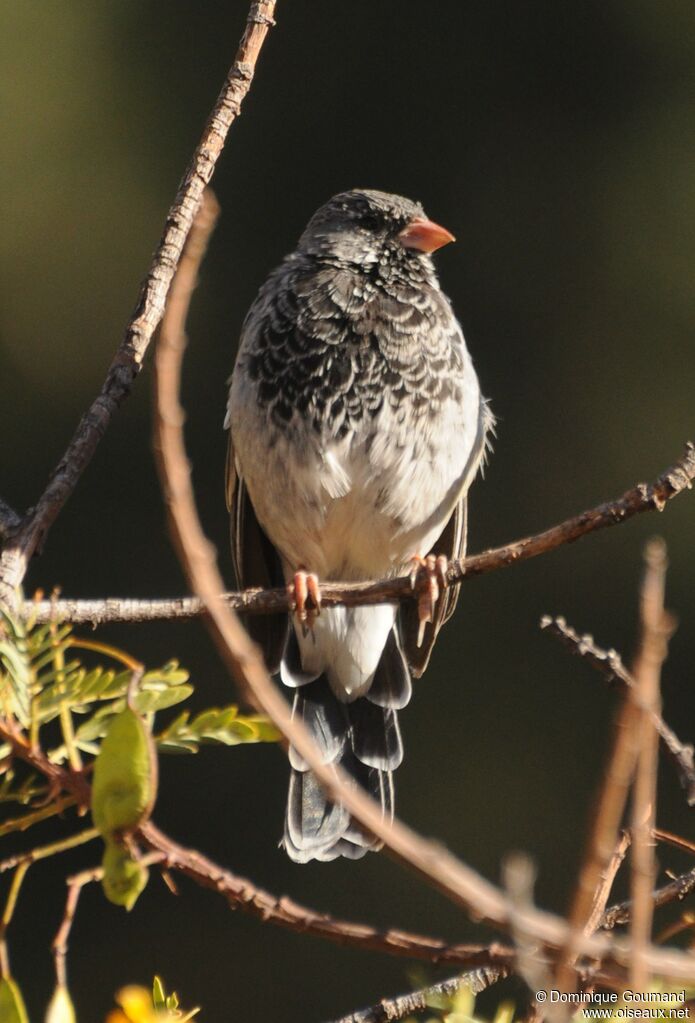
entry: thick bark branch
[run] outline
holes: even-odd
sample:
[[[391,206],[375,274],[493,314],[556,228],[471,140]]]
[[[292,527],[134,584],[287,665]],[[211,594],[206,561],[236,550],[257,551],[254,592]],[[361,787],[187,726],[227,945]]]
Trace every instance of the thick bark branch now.
[[[18,530],[6,544],[0,559],[0,603],[14,604],[17,589],[23,581],[30,559],[42,543],[48,530],[72,493],[94,453],[114,414],[131,390],[154,332],[162,317],[169,289],[205,187],[209,182],[231,126],[250,87],[259,53],[273,19],[275,0],[261,0],[251,5],[245,30],[236,57],[180,185],[178,193],[168,215],[164,232],[143,285],[139,301],[98,396],[83,416],[62,458],[53,471],[35,508],[28,513]]]
[[[689,442],[683,458],[663,473],[652,484],[638,484],[617,499],[599,505],[538,534],[450,563],[447,574],[448,581],[453,584],[528,560],[603,528],[623,522],[645,511],[662,510],[667,502],[691,486],[695,476],[695,446]],[[180,597],[168,599],[107,598],[100,600],[25,601],[22,614],[44,623],[56,615],[78,624],[86,623],[96,626],[104,623],[191,619],[203,615],[205,607],[198,597]],[[369,605],[414,599],[410,575],[373,582],[324,582],[321,587],[323,607]],[[223,599],[230,608],[252,614],[268,614],[290,610],[290,599],[286,590],[279,588],[270,590],[249,589],[239,593],[223,593]]]

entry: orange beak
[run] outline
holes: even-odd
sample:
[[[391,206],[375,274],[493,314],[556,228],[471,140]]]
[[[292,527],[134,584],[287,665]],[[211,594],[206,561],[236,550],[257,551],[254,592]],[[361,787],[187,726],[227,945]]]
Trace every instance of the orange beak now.
[[[445,228],[425,218],[416,217],[397,235],[403,247],[415,249],[425,253],[431,253],[451,242],[455,241],[455,237]]]

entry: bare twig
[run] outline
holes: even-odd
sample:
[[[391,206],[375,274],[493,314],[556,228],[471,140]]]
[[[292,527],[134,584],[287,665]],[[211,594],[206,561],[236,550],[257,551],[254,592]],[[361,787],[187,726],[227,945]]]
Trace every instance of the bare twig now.
[[[66,957],[68,949],[68,942],[78,903],[83,887],[88,884],[100,880],[103,875],[103,868],[95,868],[82,872],[67,879],[68,891],[64,913],[58,930],[52,944],[57,982],[59,986],[67,987],[66,968]]]
[[[94,840],[100,836],[97,828],[89,828],[52,843],[38,847],[23,853],[19,853],[0,862],[0,874],[23,864],[30,865],[36,862],[73,849]]]
[[[693,869],[680,875],[667,884],[657,889],[651,893],[651,901],[654,908],[659,908],[672,902],[682,900],[695,889],[695,867]],[[601,929],[606,930],[629,923],[632,917],[633,905],[632,900],[626,900],[608,908],[602,917],[599,925]]]
[[[236,57],[184,176],[174,203],[169,212],[164,232],[143,286],[138,304],[98,396],[82,418],[68,447],[52,474],[36,506],[27,516],[18,532],[7,543],[0,559],[0,603],[12,604],[31,557],[39,547],[53,522],[72,493],[115,412],[128,394],[141,366],[152,336],[163,314],[168,291],[205,187],[209,182],[231,126],[250,87],[259,53],[273,19],[276,0],[259,0],[252,4]]]
[[[573,990],[575,982],[574,964],[579,954],[582,941],[587,935],[589,921],[593,918],[597,894],[601,889],[610,869],[618,834],[634,772],[637,755],[633,722],[636,711],[628,694],[625,698],[616,719],[612,749],[598,795],[591,831],[581,866],[569,915],[568,941],[558,957],[556,985],[560,990]]]
[[[52,800],[49,804],[38,808],[18,817],[4,821],[0,826],[0,838],[12,832],[29,830],[36,823],[60,814],[77,803],[77,799],[73,796],[66,796]]]
[[[631,842],[631,836],[629,831],[623,830],[619,838],[610,861],[601,876],[600,881],[595,890],[590,914],[585,926],[585,933],[592,934],[600,927],[615,879],[624,860]]]
[[[544,616],[541,621],[541,629],[556,637],[572,652],[582,657],[606,677],[609,682],[617,682],[624,690],[628,689],[636,693],[636,681],[623,663],[618,653],[613,649],[605,650],[598,646],[591,635],[587,634],[580,635],[561,617]],[[651,708],[649,714],[654,727],[658,733],[666,752],[673,763],[686,796],[689,805],[695,805],[695,767],[692,745],[682,743],[676,734],[664,721],[658,712]],[[639,704],[639,695],[635,696]]]
[[[0,922],[0,977],[6,977],[10,975],[9,960],[6,939],[6,933],[15,911],[17,901],[22,884],[31,863],[25,861],[18,864],[13,875],[5,905]]]
[[[422,839],[399,821],[385,822],[380,809],[364,791],[349,784],[342,771],[326,763],[300,720],[291,718],[289,707],[270,679],[261,656],[234,614],[220,599],[223,587],[213,550],[202,529],[197,513],[182,431],[184,413],[179,402],[180,371],[185,341],[182,321],[160,336],[157,352],[157,407],[155,417],[155,442],[173,538],[192,589],[205,604],[221,654],[243,692],[251,694],[254,704],[268,716],[304,759],[333,801],[343,804],[356,820],[383,842],[390,854],[481,920],[503,928],[508,928],[513,910],[506,895],[436,843]],[[568,923],[532,907],[516,915],[517,922],[531,938],[555,948],[564,947],[568,937]],[[652,966],[668,977],[693,976],[693,960],[679,951],[654,950],[650,954]],[[600,957],[610,955],[623,964],[629,959],[630,948],[611,943],[603,936],[583,937],[577,952]],[[668,484],[669,492],[690,484],[682,471]],[[688,452],[695,467],[695,448]],[[185,318],[185,310],[180,306],[179,315]],[[531,556],[521,551],[516,557]]]
[[[475,995],[485,990],[507,975],[509,971],[484,968],[462,974],[408,994],[389,999],[384,999],[371,1007],[343,1017],[334,1023],[392,1023],[403,1019],[411,1013],[424,1010],[440,999],[451,997],[464,987],[468,988]]]
[[[633,946],[630,980],[635,990],[646,990],[650,978],[644,955],[651,944],[653,909],[652,893],[656,872],[653,831],[655,826],[658,737],[652,721],[660,712],[660,679],[661,667],[666,657],[668,640],[673,630],[673,622],[663,607],[667,564],[665,543],[659,539],[652,539],[645,549],[645,573],[641,593],[640,607],[642,631],[640,647],[634,670],[640,704],[633,724],[638,752],[633,796],[632,815],[631,891],[633,904],[631,931]]]
[[[684,851],[688,852],[692,855],[695,854],[695,843],[680,836],[659,828],[655,828],[653,832],[653,836],[657,841],[669,844]]]
[[[625,521],[637,514],[653,509],[662,510],[666,502],[691,486],[695,475],[695,448],[689,443],[683,458],[663,473],[651,484],[639,484],[618,498],[577,515],[545,531],[449,564],[447,576],[450,583],[461,582],[541,555],[599,529]],[[52,613],[77,624],[99,625],[104,623],[191,619],[201,616],[206,608],[198,597],[182,597],[166,599],[137,599],[113,597],[95,600],[26,601],[23,607],[24,617],[34,616],[38,623],[49,621]],[[326,607],[368,605],[413,599],[412,584],[409,576],[360,583],[322,582],[322,604]],[[239,593],[221,592],[223,600],[230,608],[252,614],[268,614],[291,610],[288,595],[284,587],[270,590],[249,589]]]
[[[200,886],[216,892],[224,897],[232,908],[240,908],[263,920],[293,931],[329,940],[340,945],[359,947],[398,956],[438,963],[447,963],[465,966],[483,965],[490,968],[506,968],[514,962],[514,949],[499,945],[484,946],[448,944],[442,940],[393,929],[381,930],[359,923],[339,919],[303,906],[287,898],[278,898],[215,863],[197,851],[183,848],[149,822],[138,831],[138,837],[146,846],[163,854],[165,869],[183,874]]]

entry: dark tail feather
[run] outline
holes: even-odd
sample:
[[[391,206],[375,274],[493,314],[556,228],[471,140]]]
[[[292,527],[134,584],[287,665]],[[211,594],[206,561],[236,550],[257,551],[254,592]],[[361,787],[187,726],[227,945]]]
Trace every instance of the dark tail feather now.
[[[392,772],[401,764],[403,752],[396,710],[407,703],[411,690],[409,675],[394,627],[386,645],[369,694],[349,704],[338,701],[324,675],[310,682],[298,663],[297,651],[292,650],[282,665],[282,680],[295,688],[293,714],[301,717],[317,743],[327,764],[338,764],[359,787],[366,789],[381,806],[384,818],[393,820],[394,804]],[[361,858],[369,849],[378,849],[381,845],[374,836],[362,830],[345,808],[330,802],[304,760],[291,748],[290,753],[291,770],[283,844],[290,858],[301,863],[314,859],[324,861],[342,856],[353,859]],[[298,666],[297,678],[291,677]],[[289,647],[294,635],[291,629]]]

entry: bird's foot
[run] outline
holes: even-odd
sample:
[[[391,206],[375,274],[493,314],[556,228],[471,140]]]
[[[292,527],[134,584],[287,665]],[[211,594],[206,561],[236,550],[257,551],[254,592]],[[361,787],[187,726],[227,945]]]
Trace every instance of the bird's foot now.
[[[436,556],[431,554],[425,557],[416,554],[410,559],[412,564],[410,575],[411,585],[417,597],[419,624],[417,643],[418,648],[422,645],[426,624],[434,622],[434,613],[437,601],[441,593],[448,587],[447,571],[448,567],[448,558],[443,555]]]
[[[304,568],[299,568],[294,574],[293,580],[287,587],[292,608],[300,623],[304,635],[312,629],[314,622],[321,610],[321,595],[318,577],[315,573],[308,573]]]

